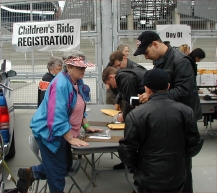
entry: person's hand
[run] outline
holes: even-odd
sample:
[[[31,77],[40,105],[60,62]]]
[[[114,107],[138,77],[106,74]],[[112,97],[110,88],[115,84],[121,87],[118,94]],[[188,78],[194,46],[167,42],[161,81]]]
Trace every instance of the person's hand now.
[[[119,113],[117,117],[117,121],[123,123],[124,122],[123,113]]]
[[[120,105],[118,104],[113,105],[115,106],[115,110],[121,111]]]
[[[95,128],[88,127],[86,130],[86,132],[103,132],[104,130],[103,129]]]
[[[144,94],[139,95],[141,94],[138,94],[139,99],[140,103],[144,103],[148,101],[149,97],[146,93],[142,93]]]
[[[89,143],[86,142],[77,138],[72,138],[68,141],[71,145],[78,146],[89,146]]]

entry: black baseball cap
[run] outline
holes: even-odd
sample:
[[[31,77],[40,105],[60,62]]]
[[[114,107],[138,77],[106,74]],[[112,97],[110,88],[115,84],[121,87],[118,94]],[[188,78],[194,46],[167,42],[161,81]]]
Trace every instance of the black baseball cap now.
[[[133,55],[135,56],[139,55],[144,54],[147,48],[152,42],[157,40],[160,39],[159,35],[156,33],[152,31],[146,31],[142,33],[137,39],[139,41],[139,45],[136,51]]]
[[[149,89],[158,90],[163,90],[167,89],[169,81],[169,78],[167,72],[163,71],[165,70],[159,69],[151,69],[153,70],[148,70],[145,74],[143,78],[143,86],[147,86]]]

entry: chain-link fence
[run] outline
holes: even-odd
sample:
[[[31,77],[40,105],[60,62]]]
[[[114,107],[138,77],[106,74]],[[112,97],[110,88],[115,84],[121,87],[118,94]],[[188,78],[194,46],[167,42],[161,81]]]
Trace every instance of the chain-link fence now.
[[[16,52],[11,43],[13,30],[13,23],[31,21],[35,22],[46,21],[81,18],[81,39],[80,50],[84,52],[88,60],[96,64],[96,66],[90,69],[85,72],[84,82],[90,86],[91,90],[91,103],[97,103],[102,104],[105,100],[105,89],[101,79],[101,72],[108,62],[110,53],[115,50],[120,43],[127,44],[130,48],[129,60],[130,59],[145,66],[149,69],[152,68],[152,62],[145,60],[144,56],[140,56],[134,57],[133,54],[136,49],[136,39],[141,32],[147,30],[156,30],[156,25],[166,25],[175,24],[178,20],[178,24],[186,24],[191,26],[192,48],[202,48],[206,53],[206,58],[199,64],[201,68],[216,69],[216,49],[217,45],[216,22],[216,0],[125,0],[80,0],[52,1],[46,0],[30,1],[23,3],[22,1],[2,0],[0,3],[1,9],[0,30],[0,58],[8,59],[12,61],[12,67],[18,74],[12,81],[12,87],[14,88],[15,100],[15,105],[20,108],[32,107],[36,108],[37,104],[37,94],[38,82],[48,69],[46,67],[48,59],[52,56],[62,56],[64,52],[40,52],[36,51],[27,53],[20,53]]]

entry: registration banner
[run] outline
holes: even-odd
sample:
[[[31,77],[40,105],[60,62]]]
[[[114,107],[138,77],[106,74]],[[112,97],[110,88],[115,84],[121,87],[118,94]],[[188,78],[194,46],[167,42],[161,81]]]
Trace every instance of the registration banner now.
[[[81,19],[70,19],[68,20],[49,21],[41,22],[36,22],[14,23],[13,26],[13,31],[12,44],[17,52],[31,52],[32,50],[43,51],[68,51],[72,49],[80,49],[80,35]]]
[[[157,25],[156,27],[156,31],[159,35],[161,37],[162,41],[170,41],[170,45],[173,47],[177,48],[184,44],[188,44],[190,48],[190,50],[192,50],[191,35],[191,27],[187,25],[183,25],[176,24],[172,25]]]

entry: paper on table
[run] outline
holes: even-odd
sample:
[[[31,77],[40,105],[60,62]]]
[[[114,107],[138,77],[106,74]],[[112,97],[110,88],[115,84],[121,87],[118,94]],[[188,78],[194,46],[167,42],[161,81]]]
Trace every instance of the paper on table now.
[[[125,128],[125,124],[123,123],[117,123],[115,124],[110,124],[106,125],[109,127],[107,128],[114,129],[118,129],[116,130],[120,129],[120,130]]]
[[[98,139],[111,139],[111,137],[106,136],[108,137],[96,136],[89,136],[89,138]]]
[[[102,112],[110,116],[113,116],[117,115],[120,111],[115,110],[111,109],[101,109],[101,113]]]
[[[109,128],[107,131],[106,129],[106,135],[100,135],[100,134],[97,136],[89,136],[89,138],[102,139],[110,139],[111,137]]]

